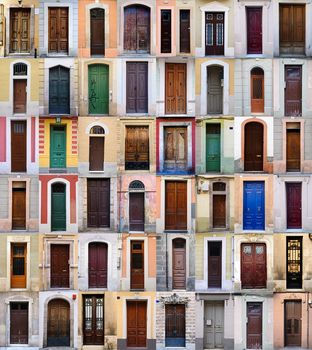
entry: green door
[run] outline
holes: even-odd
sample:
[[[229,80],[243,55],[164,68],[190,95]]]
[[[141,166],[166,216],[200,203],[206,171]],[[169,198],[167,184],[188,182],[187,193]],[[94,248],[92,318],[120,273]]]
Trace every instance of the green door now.
[[[56,183],[52,185],[51,206],[51,231],[65,231],[66,229],[66,188],[65,184],[61,183]]]
[[[88,83],[89,89],[89,114],[109,114],[109,69],[108,65],[100,64],[89,65],[88,73],[89,75]]]
[[[220,124],[207,124],[206,131],[206,171],[209,172],[220,172]]]
[[[51,126],[50,141],[50,168],[66,168],[66,130],[65,126]]]

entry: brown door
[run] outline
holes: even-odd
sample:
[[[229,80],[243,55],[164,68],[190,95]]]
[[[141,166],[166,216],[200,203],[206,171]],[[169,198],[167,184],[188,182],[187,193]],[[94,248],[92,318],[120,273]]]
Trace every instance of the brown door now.
[[[226,195],[214,194],[213,197],[213,228],[225,228],[226,226]]]
[[[166,181],[165,186],[165,230],[187,230],[187,181]]]
[[[165,346],[170,347],[174,349],[182,347],[183,349],[185,346],[185,304],[166,304],[165,307]]]
[[[244,158],[244,171],[263,171],[263,125],[257,122],[249,122],[244,126],[245,131]]]
[[[167,9],[163,10],[161,10],[161,53],[171,53],[171,10]]]
[[[28,344],[28,303],[24,302],[11,302],[10,305],[10,345],[15,344]]]
[[[285,301],[284,305],[285,319],[285,346],[296,346],[300,347],[301,345],[302,310],[302,305],[301,301],[297,300],[290,301]]]
[[[131,270],[130,283],[130,288],[133,289],[138,289],[143,290],[144,288],[144,241],[131,241],[131,262],[130,266]]]
[[[302,201],[301,196],[302,198],[302,190],[301,183],[295,183],[289,182],[287,183],[286,184],[286,189],[287,211],[287,229],[301,229],[302,227]]]
[[[88,220],[88,227],[99,227],[106,228],[110,227],[110,179],[100,178],[87,179],[88,198],[87,202]]]
[[[262,8],[260,7],[247,7],[246,9],[247,23],[247,53],[250,54],[261,54],[262,52]]]
[[[148,113],[148,62],[127,62],[126,65],[127,69],[126,84],[126,113]]]
[[[125,154],[125,170],[149,170],[149,126],[126,126]]]
[[[48,22],[49,30],[49,41],[48,45],[49,49],[49,53],[61,53],[68,54],[68,7],[49,7],[49,24]]]
[[[300,129],[296,128],[297,129],[287,129],[286,134],[286,171],[290,172],[292,171],[299,172],[301,167],[301,161],[300,140]]]
[[[301,66],[296,66],[290,65],[285,67],[285,116],[302,116],[302,70]]]
[[[262,69],[260,68],[253,68],[251,72],[251,112],[254,113],[264,113],[264,73]]]
[[[247,289],[262,288],[266,288],[267,277],[266,256],[266,245],[263,243],[244,243],[241,247],[241,278],[242,288]]]
[[[208,288],[221,288],[222,286],[222,242],[208,242]]]
[[[165,96],[165,114],[186,114],[186,64],[182,63],[166,63],[166,71]]]
[[[90,137],[89,142],[89,170],[92,171],[103,171],[104,167],[104,142],[105,138],[103,137]]]
[[[22,243],[12,243],[11,246],[11,288],[26,288],[26,280],[27,262],[26,264],[27,258],[27,248],[26,244]]]
[[[188,151],[187,132],[187,127],[164,127],[164,140],[165,138],[164,151],[165,155],[164,160],[164,171],[187,171],[187,155]]]
[[[132,300],[134,301],[127,300],[127,347],[146,347],[147,327],[146,323],[147,323],[147,301],[138,301]]]
[[[83,345],[104,345],[104,295],[84,295],[83,298],[84,305],[83,314]]]
[[[190,53],[190,10],[184,9],[180,11],[180,52],[183,53]]]
[[[247,349],[262,349],[262,303],[254,302],[248,302],[247,305]]]
[[[144,209],[144,199],[145,195],[144,192],[130,192],[129,195],[129,231],[144,231],[145,216]]]
[[[10,53],[28,53],[30,50],[30,8],[11,8],[10,11]]]
[[[205,55],[224,55],[224,13],[222,12],[219,13],[215,12],[206,12],[205,15]]]
[[[24,188],[13,188],[12,191],[12,229],[15,230],[25,230],[26,228],[26,189]]]
[[[175,289],[185,289],[186,287],[186,242],[184,239],[178,238],[172,241],[173,250],[172,255],[172,288]]]
[[[223,114],[223,88],[222,84],[223,78],[223,67],[217,66],[211,66],[207,68],[207,114]]]
[[[90,45],[91,55],[99,55],[104,56],[105,52],[105,32],[104,34],[105,26],[105,13],[104,9],[99,8],[95,8],[90,10],[90,19],[91,23],[90,28],[91,28],[90,39]]]
[[[51,244],[51,284],[50,282],[51,288],[69,288],[69,244]]]
[[[26,129],[26,121],[11,121],[11,172],[26,172],[26,134],[27,136]]]
[[[47,333],[47,347],[62,346],[70,346],[70,306],[68,302],[62,299],[54,299],[49,302],[48,307]]]
[[[98,242],[94,242],[89,244],[89,261],[88,265],[89,273],[89,288],[107,288],[107,265],[108,259],[107,255],[108,253],[107,244]]]
[[[26,92],[27,84],[27,80],[25,79],[15,79],[13,80],[14,84],[14,106],[13,104],[14,113],[26,113],[27,97],[27,90]]]
[[[303,55],[305,54],[305,30],[306,32],[305,23],[305,5],[301,4],[280,4],[280,27],[279,31],[280,41],[280,54]]]

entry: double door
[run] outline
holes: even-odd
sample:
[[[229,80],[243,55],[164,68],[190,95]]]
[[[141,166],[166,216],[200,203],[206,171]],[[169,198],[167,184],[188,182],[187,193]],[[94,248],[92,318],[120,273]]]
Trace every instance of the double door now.
[[[182,63],[166,63],[165,70],[166,70],[165,75],[165,114],[186,114],[186,64]]]
[[[30,8],[11,8],[10,11],[10,53],[28,53],[30,50]]]
[[[183,181],[166,181],[165,186],[165,230],[187,230],[187,182]]]
[[[224,302],[205,302],[204,311],[204,349],[223,349],[224,345]]]
[[[164,130],[165,147],[164,168],[165,171],[173,171],[177,172],[182,171],[187,171],[187,162],[188,146],[187,127],[165,127]]]
[[[185,304],[166,304],[165,307],[165,346],[174,348],[179,347],[185,347]]]
[[[224,55],[224,12],[206,12],[205,15],[205,55]]]
[[[49,31],[48,48],[49,53],[55,53],[68,54],[68,7],[49,7],[49,18],[48,27]]]
[[[60,347],[70,347],[70,307],[68,302],[63,299],[53,299],[48,303],[47,338],[47,347],[53,347],[57,346]]]
[[[10,345],[14,344],[19,345],[24,344],[28,344],[28,330],[29,332],[28,325],[28,303],[22,302],[11,302],[10,305]]]
[[[146,347],[147,339],[147,302],[142,300],[139,301],[135,300],[128,300],[127,303],[127,347]]]
[[[243,230],[265,230],[265,204],[264,181],[245,181],[244,184],[243,210]]]
[[[126,67],[126,113],[148,113],[148,62],[127,62]]]
[[[95,228],[97,227],[102,228],[106,228],[110,227],[110,179],[97,178],[87,179],[87,189],[88,193],[87,208],[87,223],[88,227]]]
[[[84,306],[83,315],[83,345],[104,345],[104,299],[103,295],[84,295],[84,300],[83,298],[84,303],[83,308]]]

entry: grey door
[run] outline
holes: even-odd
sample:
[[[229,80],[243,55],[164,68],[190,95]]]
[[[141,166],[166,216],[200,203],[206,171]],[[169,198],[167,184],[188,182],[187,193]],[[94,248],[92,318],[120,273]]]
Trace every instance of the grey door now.
[[[222,114],[223,112],[223,68],[219,66],[212,66],[207,68],[207,114]]]
[[[223,343],[224,335],[224,303],[219,301],[213,302],[205,302],[204,313],[204,349],[218,349],[224,347]]]

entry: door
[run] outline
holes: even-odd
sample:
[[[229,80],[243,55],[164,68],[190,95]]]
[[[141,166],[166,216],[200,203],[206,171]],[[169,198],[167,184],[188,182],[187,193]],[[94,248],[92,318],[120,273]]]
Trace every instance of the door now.
[[[206,12],[205,15],[205,55],[224,55],[224,12]]]
[[[26,153],[27,147],[26,143],[27,127],[26,121],[11,121],[11,172],[26,172]]]
[[[187,230],[187,181],[166,181],[165,184],[165,230]]]
[[[265,230],[265,203],[264,182],[260,181],[244,181],[244,188],[243,211],[243,230]]]
[[[162,11],[161,9],[161,53],[171,53],[171,10],[167,9],[163,9]]]
[[[69,288],[69,244],[50,244],[51,254],[51,288]]]
[[[26,264],[27,258],[27,245],[23,243],[12,243],[11,246],[11,288],[26,288],[26,280],[27,262]]]
[[[187,135],[187,127],[164,127],[164,137],[165,141],[164,150],[165,154],[164,161],[164,171],[172,171],[176,172],[183,171],[187,171],[188,166],[187,161],[188,146]]]
[[[90,136],[89,141],[89,170],[92,171],[103,171],[104,167],[104,144],[105,138],[103,137],[94,137]]]
[[[300,172],[301,165],[300,136],[300,129],[296,128],[298,129],[287,129],[286,132],[286,171],[289,172]]]
[[[165,95],[165,114],[186,114],[186,64],[182,63],[166,63],[165,68],[166,72]]]
[[[186,241],[183,239],[177,238],[172,241],[172,250],[173,248],[172,255],[172,289],[178,289],[182,290],[186,289]]]
[[[93,64],[88,66],[88,72],[89,78],[88,76],[89,98],[89,114],[109,114],[109,66],[104,64]]]
[[[296,346],[300,347],[301,344],[302,310],[302,304],[300,300],[285,301],[284,305],[285,319],[285,346]]]
[[[286,289],[302,289],[302,237],[288,237],[286,238],[287,242],[286,262],[287,264],[287,274]]]
[[[247,302],[247,349],[262,349],[262,303],[254,302]]]
[[[129,231],[137,231],[144,232],[145,214],[144,201],[145,193],[143,192],[130,192],[129,195]]]
[[[204,349],[223,349],[224,345],[224,302],[214,301],[216,302],[205,302],[204,307]]]
[[[50,131],[50,168],[66,168],[66,127],[64,126],[60,126],[52,125]]]
[[[68,7],[49,7],[49,15],[48,30],[49,34],[48,45],[48,49],[49,53],[53,53],[68,54]]]
[[[296,66],[290,65],[285,67],[285,116],[302,116],[302,70],[301,66]]]
[[[30,8],[11,8],[10,11],[10,53],[26,53],[30,52]]]
[[[70,90],[69,86],[70,80],[70,76],[69,69],[61,66],[57,66],[49,69],[49,114],[70,114]]]
[[[48,304],[48,309],[47,332],[47,347],[60,346],[70,346],[70,306],[68,302],[62,299],[52,299]]]
[[[13,188],[12,191],[12,229],[15,230],[25,230],[26,228],[26,188]]]
[[[93,242],[89,244],[89,261],[88,265],[89,273],[89,288],[107,288],[107,273],[108,251],[106,243]]]
[[[246,9],[247,23],[247,53],[250,54],[262,54],[262,8],[260,7],[247,7]]]
[[[165,347],[185,347],[185,304],[166,304],[165,307]]]
[[[10,345],[15,344],[28,344],[28,302],[10,302]]]
[[[206,171],[209,172],[220,172],[220,168],[221,156],[220,152],[221,144],[220,139],[221,141],[221,131],[220,124],[206,124]]]
[[[25,79],[15,79],[13,80],[14,86],[14,91],[13,112],[17,114],[20,113],[26,113],[27,97],[27,80]]]
[[[87,189],[88,193],[87,206],[88,215],[87,219],[88,221],[87,223],[88,227],[109,228],[110,226],[110,179],[100,178],[87,179]]]
[[[149,170],[149,126],[126,126],[125,154],[125,170]]]
[[[264,136],[263,125],[257,122],[250,122],[245,125],[244,129],[245,133],[244,137],[245,141],[244,146],[244,171],[263,171],[263,140]]]
[[[190,10],[186,9],[181,9],[180,12],[180,53],[190,53]]]
[[[218,66],[208,66],[207,69],[207,114],[223,114],[223,68]]]
[[[222,242],[213,242],[211,240],[208,244],[208,288],[221,288],[222,286]]]
[[[66,185],[62,183],[53,183],[51,189],[51,193],[52,191],[51,198],[51,231],[66,231]]]
[[[126,65],[127,74],[126,81],[126,113],[148,113],[148,62],[127,62]]]
[[[127,347],[146,347],[147,327],[146,322],[147,324],[147,302],[142,300],[138,301],[139,300],[127,300]]]
[[[287,212],[287,229],[301,229],[302,227],[302,187],[301,183],[297,183],[290,182],[286,183],[286,190]]]
[[[226,195],[217,194],[213,194],[213,228],[225,228],[226,226]]]
[[[131,271],[130,282],[130,287],[131,289],[140,290],[144,290],[144,241],[131,241],[131,262],[130,267]]]
[[[254,113],[264,113],[264,73],[262,69],[260,68],[253,68],[251,71],[251,112]]]
[[[90,50],[91,56],[97,56],[95,55],[104,56],[105,54],[105,13],[104,9],[99,8],[95,8],[90,10]]]
[[[104,345],[104,295],[83,295],[83,302],[84,304],[83,309],[83,345]]]

